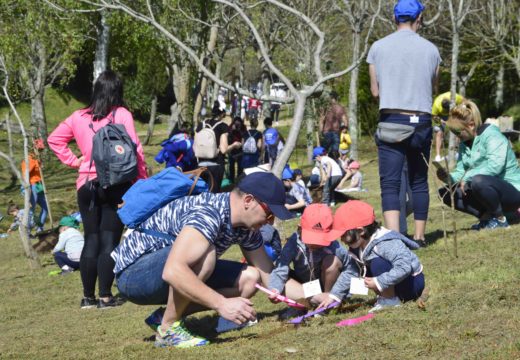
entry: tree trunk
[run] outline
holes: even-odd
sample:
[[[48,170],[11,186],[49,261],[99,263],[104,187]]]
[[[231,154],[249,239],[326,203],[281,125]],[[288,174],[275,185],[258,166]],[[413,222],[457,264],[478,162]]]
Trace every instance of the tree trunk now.
[[[99,23],[96,28],[97,34],[97,40],[95,53],[95,57],[93,65],[93,84],[100,74],[107,69],[108,53],[109,48],[110,28],[109,24],[107,22],[107,17],[108,13],[106,9],[101,12],[101,18]]]
[[[173,80],[173,84],[179,115],[178,121],[182,123],[189,119],[189,63],[185,60],[180,68],[177,64],[173,66],[174,74]]]
[[[295,107],[293,120],[291,124],[290,131],[283,150],[279,155],[276,160],[273,167],[272,172],[278,177],[280,177],[284,167],[295,148],[298,136],[299,131],[301,127],[304,114],[307,97],[299,93],[295,97]]]
[[[312,155],[313,155],[314,139],[315,123],[316,113],[314,103],[314,99],[312,99],[310,103],[307,107],[307,111],[305,111],[306,131],[306,144],[307,164],[313,164]]]
[[[158,103],[157,95],[154,95],[154,96],[151,103],[151,108],[150,115],[147,132],[147,135],[144,141],[144,145],[148,145],[153,135],[154,128],[157,110],[157,101]]]
[[[170,116],[168,122],[168,133],[169,135],[172,131],[180,121],[180,116],[181,116],[180,112],[180,108],[177,102],[176,102],[170,106]]]
[[[349,130],[352,142],[350,149],[350,157],[354,159],[358,159],[358,139],[359,137],[358,132],[357,109],[357,97],[359,73],[359,66],[355,67],[350,74],[349,97],[348,111],[349,123]],[[353,49],[352,62],[356,62],[359,57],[360,49],[360,40],[361,34],[358,32],[354,32],[354,39]]]
[[[450,108],[454,108],[455,102],[457,89],[458,69],[458,59],[459,53],[460,39],[458,29],[454,29],[452,33],[452,53],[451,76],[450,88],[451,96],[451,104]],[[450,131],[449,142],[448,155],[448,159],[450,167],[454,166],[456,160],[456,156],[457,148],[456,150],[457,139],[455,135]]]
[[[44,86],[31,97],[31,128],[33,129],[34,137],[38,138],[47,139],[47,128],[45,114],[44,96],[45,90]]]
[[[202,76],[200,88],[198,93],[196,96],[193,113],[193,122],[194,126],[198,123],[201,109],[203,101],[203,97],[206,93],[208,81],[206,77]],[[207,66],[212,56],[216,46],[218,31],[218,24],[214,24],[211,28],[209,41],[208,42],[207,51],[208,55],[204,63]]]
[[[497,73],[496,82],[495,102],[495,106],[498,111],[501,111],[503,106],[504,100],[504,78],[505,68],[503,63],[501,63]]]
[[[212,94],[211,101],[209,104],[210,108],[212,107],[214,102],[217,100],[219,91],[220,89],[218,84],[213,84],[213,90]],[[220,78],[222,63],[221,59],[219,58],[220,59],[216,59],[216,64],[215,75],[219,78]]]

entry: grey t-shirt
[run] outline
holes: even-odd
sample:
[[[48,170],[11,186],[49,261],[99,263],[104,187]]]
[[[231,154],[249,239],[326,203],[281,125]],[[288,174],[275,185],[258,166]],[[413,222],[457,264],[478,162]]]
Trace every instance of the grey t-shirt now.
[[[367,58],[367,63],[374,64],[379,88],[379,109],[398,109],[431,113],[432,105],[432,84],[436,74],[436,70],[442,60],[436,46],[413,31],[405,29],[397,31],[377,41],[371,46]]]

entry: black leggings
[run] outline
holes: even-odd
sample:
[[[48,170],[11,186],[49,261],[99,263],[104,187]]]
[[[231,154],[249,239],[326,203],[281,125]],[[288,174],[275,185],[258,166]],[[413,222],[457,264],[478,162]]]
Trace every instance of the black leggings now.
[[[516,211],[520,206],[520,192],[512,185],[506,181],[495,176],[481,175],[477,175],[472,178],[470,183],[467,184],[465,189],[466,195],[464,195],[458,186],[454,194],[455,209],[480,218],[485,214],[494,217],[501,217],[505,212],[512,211]],[[449,192],[447,188],[440,188],[439,193],[445,204],[451,207],[451,201]]]
[[[98,183],[92,183],[88,182],[78,190],[78,203],[84,227],[85,241],[80,260],[80,270],[84,293],[84,297],[95,297],[95,287],[97,278],[99,278],[99,297],[112,297],[111,289],[114,278],[114,260],[109,255],[119,243],[124,226],[117,215],[117,205],[122,202],[121,198],[132,184],[128,183],[113,186],[105,190],[99,187]]]

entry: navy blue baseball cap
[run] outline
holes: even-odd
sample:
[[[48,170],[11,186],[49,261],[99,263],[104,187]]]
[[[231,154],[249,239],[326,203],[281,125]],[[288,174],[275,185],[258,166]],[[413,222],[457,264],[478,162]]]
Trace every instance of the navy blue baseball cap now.
[[[243,178],[238,185],[238,187],[242,192],[253,195],[257,199],[262,202],[265,203],[274,215],[281,220],[285,220],[293,218],[294,216],[285,206],[286,201],[285,188],[282,181],[273,174],[269,172],[256,172],[248,175]]]
[[[425,8],[423,4],[418,0],[399,0],[394,8],[394,15],[398,22],[404,22],[416,19]]]

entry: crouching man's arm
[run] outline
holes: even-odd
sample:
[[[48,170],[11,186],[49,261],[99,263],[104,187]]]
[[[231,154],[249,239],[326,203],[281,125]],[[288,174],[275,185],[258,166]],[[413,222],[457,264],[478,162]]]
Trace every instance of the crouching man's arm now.
[[[255,319],[256,315],[251,302],[247,299],[239,297],[227,298],[207,286],[204,282],[213,272],[216,262],[216,251],[214,246],[206,239],[202,233],[191,227],[187,226],[180,233],[173,244],[163,271],[163,278],[171,287],[166,310],[163,321],[163,325],[179,320],[185,312],[189,303],[196,303],[216,311],[223,317],[238,324]]]

